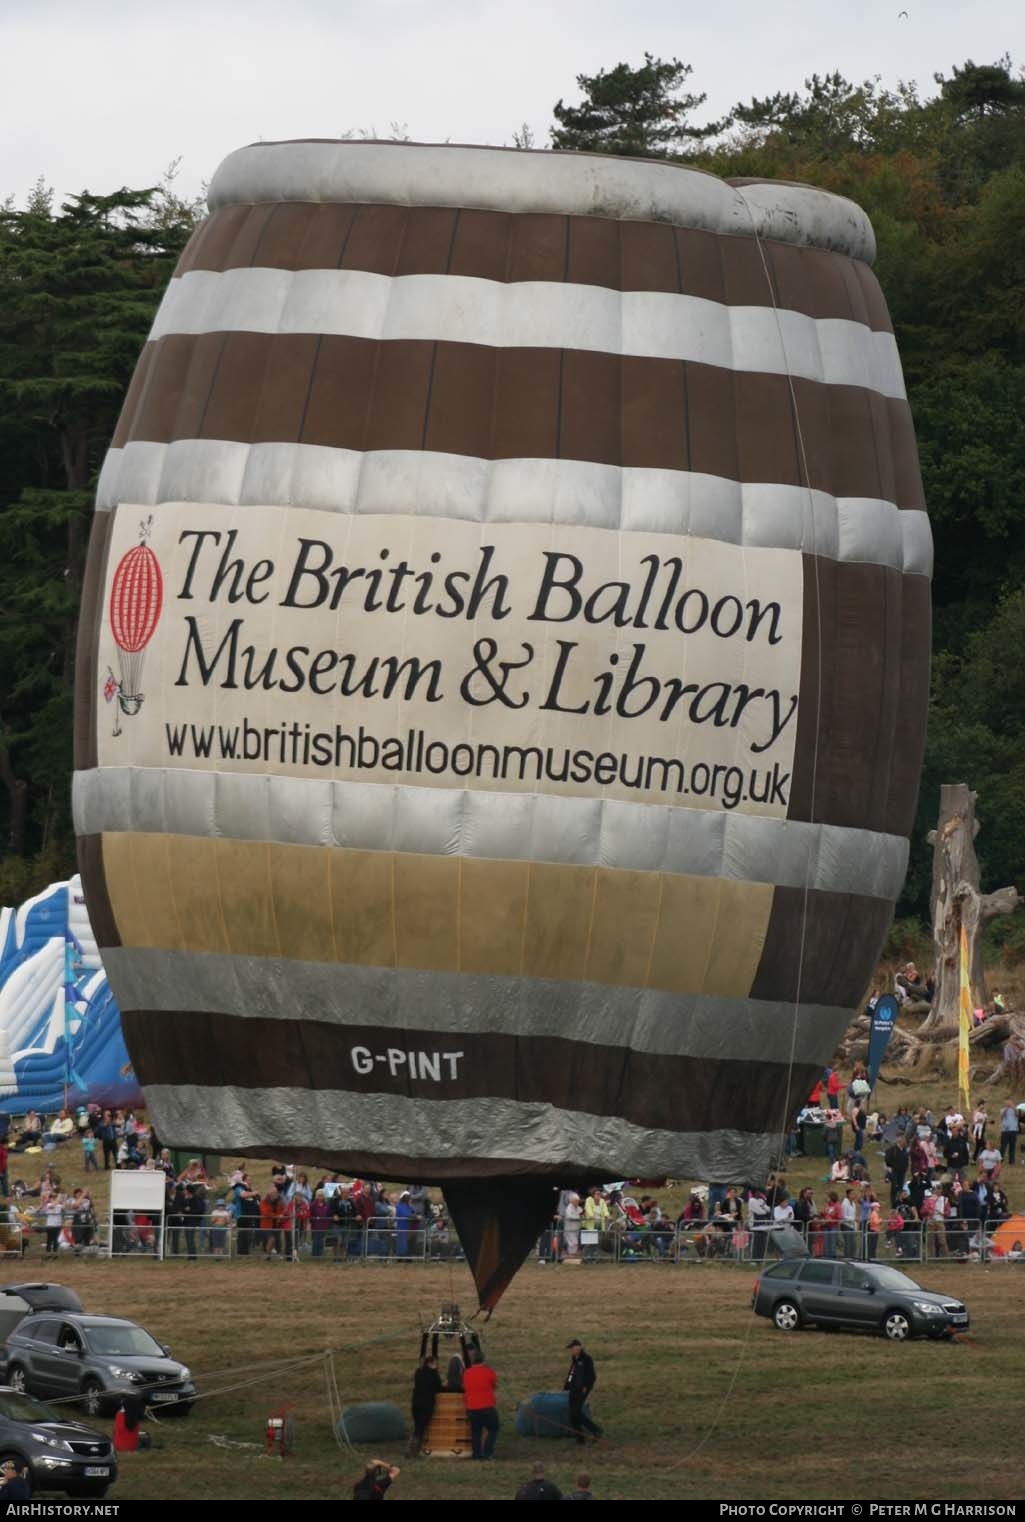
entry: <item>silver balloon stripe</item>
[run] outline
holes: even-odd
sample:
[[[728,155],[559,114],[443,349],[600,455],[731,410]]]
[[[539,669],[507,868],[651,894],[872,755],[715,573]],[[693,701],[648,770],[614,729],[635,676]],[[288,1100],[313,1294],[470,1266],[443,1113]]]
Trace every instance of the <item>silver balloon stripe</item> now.
[[[405,1046],[417,1045],[440,1032],[455,1038],[489,1033],[528,1037],[550,1036],[638,1053],[717,1060],[755,1051],[769,1063],[816,1063],[849,1024],[850,1010],[810,1004],[695,995],[544,979],[336,964],[247,956],[173,951],[149,947],[108,947],[103,952],[105,970],[121,1008],[173,1015],[199,1009],[242,1019],[293,1021],[300,1010],[303,1019],[339,1027],[374,1026]]]
[[[903,886],[909,847],[905,837],[766,816],[525,792],[509,793],[169,768],[106,767],[75,773],[73,787],[74,826],[80,836],[127,832],[158,833],[496,860],[537,861],[729,879],[895,901]]]
[[[838,561],[884,565],[911,574],[931,576],[934,548],[927,513],[876,498],[836,498],[823,491],[776,483],[745,483],[703,473],[639,467],[621,467],[567,459],[488,459],[440,452],[389,450],[366,452],[317,445],[188,439],[170,443],[137,441],[107,452],[97,490],[97,511],[109,511],[120,502],[152,507],[167,502],[198,502],[230,506],[286,505],[341,514],[420,515],[490,523],[580,524],[613,530],[689,535],[742,546],[791,549]]]
[[[211,212],[232,204],[283,201],[346,202],[470,208],[508,212],[538,212],[668,224],[829,249],[872,264],[876,242],[868,215],[849,199],[808,186],[769,182],[735,187],[709,174],[675,165],[585,153],[533,152],[480,146],[296,140],[249,145],[230,154],[216,171],[207,196]]]
[[[907,398],[895,337],[848,318],[814,318],[789,309],[727,304],[688,294],[613,290],[599,286],[532,281],[511,284],[483,278],[443,274],[387,275],[352,269],[287,269],[259,267],[223,271],[196,270],[171,279],[149,334],[151,342],[169,335],[231,332],[331,335],[383,341],[422,340],[511,348],[555,348],[639,357],[700,362],[734,372],[790,375],[825,384],[861,387],[891,398]]]
[[[582,1172],[613,1178],[670,1174],[711,1179],[764,1178],[779,1145],[779,1137],[728,1128],[694,1132],[653,1131],[623,1120],[505,1099],[427,1101],[393,1094],[356,1094],[346,1091],[153,1084],[146,1087],[147,1106],[162,1142],[191,1147],[201,1135],[209,1151],[224,1154],[280,1151],[289,1157],[338,1158],[337,1166],[351,1168],[358,1154],[400,1154],[406,1161],[405,1180],[447,1176],[446,1162],[454,1175],[495,1173],[495,1160],[501,1160],[505,1172],[534,1171],[553,1175]]]

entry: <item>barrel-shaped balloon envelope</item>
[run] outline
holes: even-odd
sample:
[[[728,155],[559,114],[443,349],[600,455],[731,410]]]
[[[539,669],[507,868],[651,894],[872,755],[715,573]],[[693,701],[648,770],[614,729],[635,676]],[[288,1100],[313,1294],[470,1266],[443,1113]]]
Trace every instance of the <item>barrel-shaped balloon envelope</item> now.
[[[864,214],[847,200],[799,185],[724,181],[667,163],[476,148],[314,141],[249,146],[224,162],[143,350],[100,481],[81,624],[75,804],[83,880],[132,1053],[161,1139],[249,1157],[288,1154],[369,1176],[442,1183],[461,1224],[484,1301],[493,1302],[561,1182],[668,1174],[743,1182],[765,1170],[792,1106],[824,1065],[869,979],[904,875],[923,744],[928,671],[930,543],[909,406]],[[111,723],[111,675],[128,626],[146,641],[142,693]]]

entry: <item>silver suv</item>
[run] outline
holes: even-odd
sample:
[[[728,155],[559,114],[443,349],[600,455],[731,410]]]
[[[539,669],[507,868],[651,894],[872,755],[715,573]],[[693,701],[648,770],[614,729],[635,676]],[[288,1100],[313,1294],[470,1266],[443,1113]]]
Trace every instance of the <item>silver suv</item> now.
[[[43,1399],[80,1396],[90,1417],[116,1411],[125,1396],[135,1396],[144,1407],[165,1407],[168,1414],[187,1416],[196,1394],[188,1368],[171,1359],[168,1350],[134,1322],[118,1318],[80,1314],[44,1312],[26,1317],[9,1335],[0,1355],[0,1383]]]

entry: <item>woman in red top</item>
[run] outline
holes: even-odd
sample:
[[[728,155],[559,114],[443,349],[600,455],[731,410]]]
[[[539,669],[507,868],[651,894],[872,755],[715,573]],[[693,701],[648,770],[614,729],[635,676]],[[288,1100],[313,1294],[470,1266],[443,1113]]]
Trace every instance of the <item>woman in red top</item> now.
[[[499,1429],[499,1420],[496,1404],[497,1376],[492,1368],[484,1362],[482,1354],[474,1348],[470,1354],[471,1361],[463,1375],[463,1386],[467,1411],[471,1427],[472,1459],[483,1460],[492,1458]]]
[[[836,1255],[837,1234],[842,1222],[842,1211],[838,1193],[831,1190],[822,1213],[825,1241],[825,1255],[831,1258]]]
[[[279,1195],[276,1189],[271,1189],[261,1198],[259,1207],[261,1231],[266,1256],[278,1255],[278,1233],[276,1229],[277,1218],[281,1208]]]

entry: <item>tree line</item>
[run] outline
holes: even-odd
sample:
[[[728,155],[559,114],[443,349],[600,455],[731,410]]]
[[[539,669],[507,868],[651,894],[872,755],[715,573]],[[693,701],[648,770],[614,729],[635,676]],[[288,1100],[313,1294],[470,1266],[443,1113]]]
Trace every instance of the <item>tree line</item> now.
[[[801,180],[850,197],[870,214],[879,244],[876,268],[893,317],[914,416],[936,546],[934,662],[928,745],[910,869],[899,914],[927,920],[931,853],[924,836],[933,825],[940,782],[966,780],[979,795],[983,884],[1025,886],[1025,574],[1025,81],[1007,57],[983,66],[970,61],[936,76],[929,90],[816,74],[799,89],[737,104],[722,120],[699,120],[706,97],[693,89],[690,65],[647,55],[637,67],[625,63],[576,80],[577,96],[555,103],[549,144],[556,149],[648,156],[683,162],[722,176]],[[0,900],[14,902],[73,868],[70,793],[74,637],[93,489],[130,376],[165,285],[202,209],[177,195],[170,174],[155,188],[73,196],[60,206],[41,182],[21,209],[8,200],[0,209]],[[1013,919],[994,929],[996,938],[1025,938]],[[526,127],[514,135],[515,146],[533,146]]]

